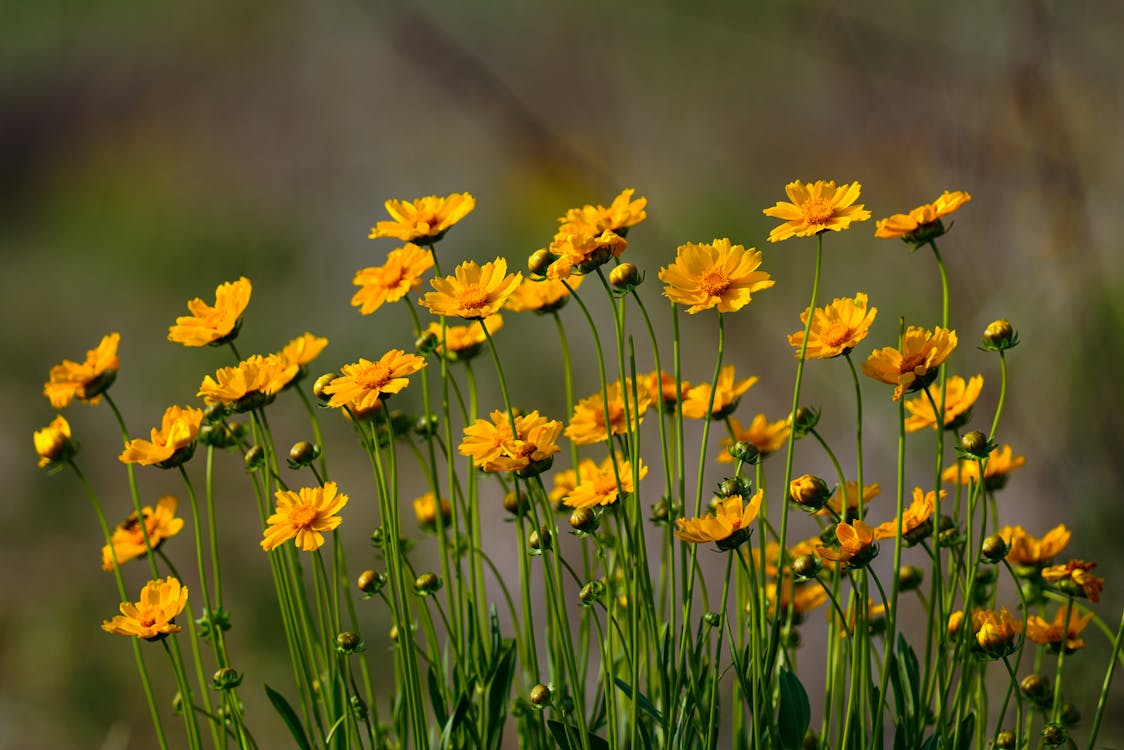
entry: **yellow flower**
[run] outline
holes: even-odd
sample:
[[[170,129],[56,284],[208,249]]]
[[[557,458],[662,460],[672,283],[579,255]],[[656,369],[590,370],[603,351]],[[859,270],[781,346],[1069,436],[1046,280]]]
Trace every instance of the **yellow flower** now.
[[[872,635],[885,631],[885,614],[886,608],[884,604],[874,604],[872,599],[867,600],[867,632]],[[853,604],[846,609],[846,623],[841,619],[834,609],[827,610],[827,618],[829,622],[834,622],[838,624],[840,634],[844,637],[849,637],[854,633],[856,625],[856,617],[858,613],[857,607]]]
[[[589,459],[584,460],[579,464],[578,473],[579,480],[576,486],[562,501],[565,506],[573,508],[581,508],[610,505],[618,501],[621,493],[627,494],[635,491],[632,463],[621,455],[607,457],[600,465]],[[636,467],[638,479],[643,479],[648,474],[648,466],[639,459]],[[617,468],[614,473],[614,460]]]
[[[323,391],[330,396],[329,406],[335,408],[347,408],[353,411],[364,412],[372,408],[384,397],[401,392],[409,383],[408,376],[420,371],[427,364],[422,357],[396,349],[386,352],[377,362],[361,358],[358,363],[344,365],[341,369],[342,374],[334,379]]]
[[[379,221],[370,231],[369,238],[393,237],[406,242],[416,241],[424,245],[431,245],[441,239],[450,228],[474,209],[476,200],[469,193],[454,193],[446,197],[428,196],[408,202],[392,199],[385,202],[385,207],[392,220]]]
[[[323,532],[335,530],[343,520],[336,514],[348,503],[348,496],[337,492],[337,485],[333,482],[326,482],[322,487],[302,488],[297,492],[278,490],[275,494],[277,502],[276,512],[267,519],[268,526],[264,531],[261,546],[263,550],[270,551],[287,541],[295,538],[297,547],[305,551],[315,551],[324,544]]]
[[[904,334],[900,351],[892,347],[885,347],[872,353],[862,366],[862,371],[867,376],[894,386],[893,401],[900,401],[905,392],[916,391],[928,386],[935,378],[939,367],[957,346],[957,332],[937,327],[931,332],[919,326],[910,326]]]
[[[676,519],[677,529],[674,536],[683,541],[698,544],[714,541],[722,551],[732,550],[749,539],[751,523],[757,518],[764,492],[760,489],[744,504],[741,495],[735,495],[719,500],[712,513],[700,517],[688,519],[682,518]]]
[[[864,485],[861,495],[858,490],[858,482],[848,481],[841,487],[837,488],[834,494],[828,500],[824,508],[819,511],[817,515],[832,515],[845,520],[854,517],[859,505],[860,500],[864,507],[875,497],[880,494],[880,485],[876,483]]]
[[[1008,549],[1006,560],[1012,564],[1027,567],[1039,566],[1050,561],[1066,547],[1071,537],[1071,533],[1064,524],[1059,524],[1039,539],[1028,534],[1022,526],[1005,526],[996,533],[1006,541]]]
[[[860,291],[854,298],[838,298],[824,307],[815,309],[809,331],[805,357],[809,359],[829,359],[848,353],[866,337],[877,312],[877,308],[867,308],[868,296]],[[795,350],[795,356],[799,359],[804,338],[804,329],[789,334],[788,341]],[[801,323],[807,324],[808,311],[808,307],[800,315]]]
[[[491,423],[481,418],[464,429],[465,436],[458,449],[461,454],[472,458],[474,465],[486,472],[511,471],[523,476],[537,475],[549,467],[553,457],[560,449],[556,442],[563,426],[559,420],[547,420],[536,411],[515,417],[515,431],[513,436],[509,414],[500,410],[491,412]]]
[[[354,275],[353,284],[360,287],[351,300],[352,305],[360,308],[360,314],[368,315],[380,308],[384,303],[397,301],[422,284],[421,276],[435,265],[431,251],[412,243],[391,251],[388,255],[384,265],[362,269]]]
[[[165,410],[160,428],[151,428],[151,441],[140,439],[131,440],[120,455],[119,460],[125,464],[157,465],[163,468],[175,468],[191,457],[203,417],[203,411],[192,407],[181,407],[174,405]]]
[[[1011,654],[1017,647],[1016,639],[1023,626],[1004,607],[998,612],[990,610],[977,609],[972,612],[972,626],[978,651],[988,658],[997,659]]]
[[[1054,585],[1064,593],[1073,596],[1083,596],[1096,604],[1099,600],[1101,591],[1104,583],[1103,579],[1090,573],[1097,564],[1078,560],[1070,560],[1069,562],[1044,568],[1041,572],[1042,579]]]
[[[612,258],[619,257],[627,247],[628,243],[622,236],[610,230],[606,230],[598,234],[564,231],[557,234],[547,250],[556,258],[548,267],[546,273],[547,278],[553,280],[568,279],[573,273],[582,274],[591,272]]]
[[[732,245],[727,237],[708,244],[687,243],[678,247],[676,261],[658,272],[659,279],[665,283],[664,295],[677,304],[690,305],[686,311],[691,314],[717,307],[719,312],[735,312],[751,302],[751,293],[772,287],[775,283],[768,273],[756,270],[761,264],[762,254],[753,248],[747,249],[741,245]]]
[[[1005,445],[1000,448],[996,448],[990,453],[984,472],[984,488],[989,491],[999,490],[1006,485],[1010,472],[1025,465],[1026,461],[1025,456],[1014,456],[1010,445]],[[979,481],[979,463],[974,460],[961,460],[957,464],[947,467],[941,475],[942,482],[955,484],[958,480],[962,484]]]
[[[36,430],[33,435],[34,446],[39,457],[38,464],[39,468],[45,468],[64,461],[74,455],[77,446],[71,441],[71,431],[68,421],[59,414],[48,426],[40,430]]]
[[[81,364],[67,359],[51,368],[48,381],[44,385],[43,394],[49,399],[52,406],[57,409],[66,408],[74,398],[93,404],[97,403],[101,394],[105,392],[115,380],[120,364],[117,354],[117,348],[120,338],[119,333],[112,333],[104,336],[96,348],[88,351],[85,361]]]
[[[930,534],[932,530],[931,518],[937,506],[938,498],[936,491],[925,493],[921,487],[915,487],[913,491],[913,497],[911,505],[903,510],[902,521],[902,538],[910,545],[915,544]],[[883,523],[875,527],[874,534],[875,539],[891,539],[896,537],[898,521],[894,519]],[[939,499],[943,500],[947,493],[942,489],[939,494]]]
[[[583,233],[593,235],[598,235],[607,230],[618,232],[622,237],[628,228],[646,219],[646,208],[647,199],[643,197],[632,200],[635,189],[631,188],[624,190],[616,196],[609,207],[586,205],[580,208],[569,209],[565,216],[559,218],[560,226],[559,233]]]
[[[791,430],[787,418],[769,423],[764,414],[758,414],[753,419],[749,427],[744,429],[739,420],[731,415],[728,419],[734,434],[733,438],[722,438],[721,444],[725,449],[731,446],[736,442],[744,442],[752,444],[757,450],[760,456],[764,457],[782,448],[788,439]],[[735,459],[724,449],[717,457],[718,463],[732,463]]]
[[[169,634],[180,632],[181,628],[173,623],[174,618],[180,614],[186,606],[189,591],[175,578],[170,576],[164,580],[156,579],[147,583],[141,591],[139,601],[134,603],[124,602],[119,605],[121,614],[110,620],[103,621],[101,628],[108,633],[125,636],[133,636],[151,641],[161,640]]]
[[[792,612],[794,624],[798,624],[802,619],[804,614],[825,604],[828,598],[827,591],[817,583],[804,583],[796,584],[791,577],[786,575],[781,580],[780,584],[773,582],[766,584],[766,598],[769,604],[769,613],[774,614],[779,592],[779,602],[782,614]]]
[[[818,181],[806,184],[798,180],[786,185],[786,194],[791,202],[777,202],[774,207],[763,209],[765,215],[786,221],[772,230],[768,238],[771,243],[794,237],[812,236],[826,230],[839,231],[847,229],[852,222],[868,220],[871,215],[861,204],[854,205],[860,194],[861,186],[857,181],[837,187],[834,181]]]
[[[236,337],[241,323],[241,317],[250,300],[252,289],[251,281],[241,276],[237,281],[220,284],[216,289],[214,306],[207,305],[201,298],[195,298],[186,303],[191,315],[177,317],[175,325],[169,327],[168,340],[190,347],[201,347],[207,345],[222,345]]]
[[[473,261],[467,261],[456,267],[454,276],[432,279],[430,283],[435,291],[427,293],[419,300],[419,304],[434,314],[471,319],[481,319],[497,313],[522,280],[521,274],[507,274],[507,261],[501,257],[481,266]]]
[[[547,313],[560,309],[570,296],[570,291],[562,281],[554,279],[537,279],[524,278],[505,303],[505,308],[514,312],[524,312],[531,311],[539,313]],[[568,280],[569,287],[576,290],[581,285],[582,277],[578,276]]]
[[[1085,642],[1079,636],[1095,615],[1090,611],[1083,616],[1078,615],[1077,607],[1061,605],[1057,611],[1052,622],[1048,623],[1041,617],[1033,615],[1026,619],[1026,635],[1029,640],[1046,646],[1055,654],[1064,647],[1067,654],[1085,647]],[[1066,612],[1068,608],[1070,615],[1067,623]]]
[[[649,408],[651,396],[647,388],[637,385],[637,398],[639,403],[634,402],[632,379],[627,379],[623,389],[620,380],[606,387],[605,397],[608,403],[608,419],[605,413],[603,395],[599,392],[579,401],[575,406],[573,415],[563,434],[577,445],[585,445],[609,440],[610,434],[622,434],[628,431],[631,425],[626,420],[625,407],[623,398],[626,392],[629,400],[629,417],[634,425],[642,422],[644,413]]]
[[[839,549],[821,546],[816,549],[816,553],[824,560],[847,563],[849,567],[860,568],[869,563],[877,553],[878,548],[874,541],[874,529],[862,520],[856,520],[852,523],[841,522],[837,524],[835,532],[839,545]]]
[[[431,530],[437,526],[437,513],[438,505],[435,494],[432,492],[428,492],[413,500],[413,506],[418,524],[424,529]],[[442,498],[440,502],[440,510],[442,519],[447,523],[451,515],[451,506],[446,499]]]
[[[943,427],[951,430],[966,423],[972,407],[980,394],[983,383],[982,375],[977,375],[966,381],[960,376],[949,377],[946,384]],[[933,382],[927,388],[928,395],[922,394],[905,402],[905,407],[910,413],[905,422],[906,431],[913,432],[929,428],[936,429],[937,423],[932,403],[940,404],[941,395],[939,385]]]
[[[565,497],[576,488],[578,481],[578,477],[577,473],[573,468],[554,472],[552,478],[553,484],[548,496],[552,506],[559,511],[563,506]]]
[[[487,340],[483,329],[479,323],[473,322],[468,325],[446,325],[444,330],[445,342],[449,353],[448,360],[453,361],[463,361],[471,358],[478,353]],[[439,322],[430,323],[423,335],[431,334],[436,338],[437,344],[434,352],[440,356],[445,352],[441,344],[442,327]],[[488,334],[493,335],[503,327],[503,317],[499,314],[493,314],[484,319],[483,323],[487,328]]]
[[[222,404],[236,412],[248,411],[268,403],[286,385],[294,378],[299,369],[297,364],[285,361],[275,353],[266,356],[252,355],[234,367],[224,367],[217,370],[214,377],[205,376],[197,395],[203,398],[207,404]]]
[[[649,395],[650,406],[669,413],[674,411],[678,400],[675,379],[673,375],[661,370],[639,376],[639,386],[647,390]],[[679,392],[684,398],[691,387],[687,381],[679,381]]]
[[[145,542],[146,531],[150,547],[155,550],[167,539],[179,533],[184,525],[184,520],[175,516],[177,501],[175,497],[168,495],[158,499],[156,507],[146,506],[142,507],[143,529],[135,511],[129,514],[123,522],[117,525],[111,537],[112,549],[110,545],[102,546],[102,570],[113,571],[115,557],[119,566],[148,552]]]
[[[721,368],[710,414],[711,419],[723,419],[735,409],[741,396],[758,381],[758,377],[754,376],[735,382],[735,369],[733,365],[728,365]],[[705,418],[711,395],[711,383],[703,383],[690,388],[684,395],[682,412],[685,417],[695,419]]]
[[[961,206],[971,200],[971,195],[963,191],[945,192],[933,203],[923,205],[913,209],[907,214],[896,214],[876,222],[875,236],[881,238],[900,238],[914,244],[922,244],[943,234],[945,230],[941,221],[942,217],[953,213]]]

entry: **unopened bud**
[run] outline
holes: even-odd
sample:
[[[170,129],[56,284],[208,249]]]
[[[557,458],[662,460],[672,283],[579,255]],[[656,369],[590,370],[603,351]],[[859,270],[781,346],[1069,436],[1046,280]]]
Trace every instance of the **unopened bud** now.
[[[637,267],[631,263],[623,263],[613,268],[609,275],[610,284],[616,289],[623,291],[629,291],[641,283],[642,278]]]
[[[552,692],[549,687],[540,683],[533,686],[529,692],[529,700],[532,706],[539,709],[544,708],[550,705],[552,700]]]
[[[260,468],[264,465],[265,459],[265,455],[264,451],[260,445],[254,445],[244,454],[244,462],[248,470],[252,471]]]
[[[360,652],[363,648],[363,643],[359,635],[353,632],[340,632],[336,638],[336,648],[339,653],[346,654],[350,654]]]
[[[555,261],[555,256],[545,249],[541,249],[534,252],[529,256],[527,265],[528,269],[532,276],[540,277],[545,276],[549,267]]]
[[[795,558],[792,563],[792,568],[793,574],[799,578],[806,579],[815,579],[822,568],[822,562],[818,556],[813,554],[804,554]]]
[[[386,576],[373,570],[368,569],[363,571],[357,578],[357,586],[360,591],[365,594],[370,595],[377,593],[386,584]]]
[[[289,453],[289,463],[290,467],[295,468],[306,466],[315,460],[319,456],[320,452],[319,447],[307,441],[301,441],[292,446]]]
[[[985,329],[983,337],[983,348],[992,351],[1001,351],[1012,348],[1018,344],[1018,336],[1010,322],[1004,319],[992,321]]]
[[[1008,550],[1007,544],[1003,537],[997,534],[994,534],[984,539],[981,549],[982,556],[988,561],[994,563],[998,563],[1006,557]]]
[[[921,584],[923,580],[923,571],[918,566],[902,566],[899,571],[899,591],[905,592],[917,589]]]
[[[337,373],[327,373],[320,376],[314,381],[313,388],[313,393],[316,398],[322,401],[329,401],[332,395],[325,392],[325,388],[337,377]]]
[[[438,576],[432,573],[423,573],[416,578],[415,583],[415,592],[423,596],[431,594],[439,590],[442,586],[442,581]]]
[[[796,503],[809,511],[818,511],[824,506],[831,495],[831,491],[824,479],[813,475],[805,474],[791,481],[789,491],[790,498]]]
[[[960,448],[962,452],[976,458],[981,459],[987,458],[990,452],[989,439],[985,433],[978,431],[973,431],[965,434],[961,437],[960,444]]]
[[[219,691],[229,690],[234,688],[241,684],[244,677],[231,667],[223,667],[216,671],[212,678],[212,688]]]
[[[551,530],[544,529],[540,532],[533,529],[528,536],[528,545],[531,550],[538,551],[550,550],[552,547],[552,537]]]
[[[586,507],[575,509],[570,516],[569,522],[572,528],[579,532],[591,532],[596,530],[599,524],[599,520],[596,512],[593,509]]]
[[[1050,722],[1045,725],[1041,732],[1041,736],[1044,743],[1048,746],[1059,746],[1065,743],[1068,737],[1066,729],[1056,722]]]

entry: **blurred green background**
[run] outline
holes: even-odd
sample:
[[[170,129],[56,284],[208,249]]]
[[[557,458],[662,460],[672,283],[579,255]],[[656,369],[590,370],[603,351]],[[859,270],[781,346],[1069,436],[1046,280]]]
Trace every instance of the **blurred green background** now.
[[[630,234],[629,258],[648,272],[647,300],[657,307],[656,271],[682,242],[723,237],[761,249],[778,284],[730,323],[729,361],[763,378],[738,415],[785,412],[792,358],[784,339],[807,300],[813,241],[764,242],[773,221],[761,215],[791,179],[862,181],[864,202],[877,218],[930,201],[947,188],[973,193],[941,246],[953,279],[953,324],[962,334],[953,369],[987,378],[980,413],[989,414],[997,395],[996,360],[971,348],[988,321],[1008,316],[1025,342],[1011,353],[1011,390],[1000,438],[1029,459],[999,499],[1004,519],[1040,534],[1062,520],[1073,528],[1072,555],[1099,561],[1107,585],[1099,610],[1114,627],[1123,604],[1121,531],[1124,281],[1120,195],[1124,194],[1124,86],[1120,50],[1124,5],[1111,2],[670,2],[471,2],[90,3],[3,0],[0,36],[0,214],[4,285],[0,315],[8,324],[0,403],[6,418],[0,469],[8,481],[0,555],[0,748],[149,748],[153,742],[128,647],[97,628],[116,609],[113,581],[98,569],[99,533],[79,484],[67,473],[48,478],[36,470],[30,435],[54,416],[39,389],[53,363],[82,356],[107,331],[121,331],[122,372],[113,392],[135,433],[145,433],[168,404],[190,402],[202,375],[227,362],[226,352],[185,350],[164,340],[190,296],[210,297],[216,284],[247,274],[256,286],[240,344],[243,353],[274,350],[306,329],[332,339],[321,369],[413,343],[404,309],[362,318],[348,305],[357,268],[381,263],[392,244],[366,240],[386,198],[471,191],[479,206],[440,247],[446,272],[460,259],[508,256],[514,266],[549,241],[557,218],[570,206],[608,201],[624,186],[648,197],[650,218]],[[249,688],[244,689],[263,748],[283,744],[259,683],[289,686],[251,497],[233,456],[224,458],[233,489],[223,508],[235,641]],[[939,287],[932,257],[874,237],[873,221],[828,239],[822,299],[866,290],[882,312],[870,341],[892,342],[899,314],[926,326],[939,322]],[[66,413],[84,447],[80,459],[112,517],[124,516],[129,503],[111,414],[102,406],[75,405]],[[505,356],[528,404],[556,349],[535,340],[535,321],[510,321]],[[810,367],[805,393],[825,408],[825,430],[846,440],[851,407],[837,367]],[[870,382],[870,461],[892,460],[895,439],[888,393]],[[691,380],[710,374],[715,320],[704,315],[683,321]],[[345,427],[334,422],[340,481],[358,497],[371,487]],[[1090,717],[1107,650],[1096,633],[1097,655],[1072,659],[1089,693],[1075,696]],[[141,469],[142,497],[182,491],[176,477]],[[297,404],[277,423],[281,444],[306,437]],[[1124,744],[1118,711],[1102,732],[1103,745]],[[357,530],[353,566],[371,559]],[[540,398],[561,416],[559,389]],[[390,660],[381,639],[367,657]],[[577,390],[592,393],[592,369]]]

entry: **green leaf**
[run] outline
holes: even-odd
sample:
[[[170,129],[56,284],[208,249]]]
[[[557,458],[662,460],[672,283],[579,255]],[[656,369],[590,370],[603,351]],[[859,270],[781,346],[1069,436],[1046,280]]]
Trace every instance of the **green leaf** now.
[[[663,726],[663,720],[661,714],[648,697],[641,692],[637,691],[635,696],[638,707],[650,716]],[[633,696],[633,691],[630,685],[619,678],[614,678],[615,685],[621,690],[631,699]]]
[[[348,714],[344,714],[332,725],[325,739],[325,745],[330,746],[336,732],[343,724]]]
[[[281,716],[297,744],[300,750],[311,750],[311,746],[298,716],[283,695],[271,688],[266,683],[265,688],[268,698],[275,709]]]
[[[435,716],[437,725],[444,725],[448,717],[448,713],[442,693],[442,680],[438,674],[434,664],[430,664],[427,673],[427,686],[431,703]]]
[[[921,747],[920,750],[937,750],[941,747],[940,738],[936,735],[930,736]]]
[[[547,725],[559,747],[563,750],[577,750],[581,747],[579,729],[555,720],[547,720]],[[609,743],[602,738],[591,734],[586,734],[590,750],[610,750]]]
[[[780,693],[778,711],[778,725],[782,747],[788,750],[800,750],[810,722],[810,706],[806,692],[797,676],[788,667],[782,667],[779,676],[779,685]]]
[[[488,682],[487,712],[486,717],[489,734],[495,734],[495,747],[499,746],[503,731],[507,710],[507,705],[516,666],[516,654],[515,641],[510,639],[501,642],[497,656],[495,669]]]
[[[443,729],[440,741],[440,746],[441,750],[447,750],[450,746],[452,738],[459,725],[468,713],[471,705],[468,695],[462,695],[455,708],[445,725]],[[422,738],[416,738],[417,746],[422,747]]]
[[[975,725],[975,717],[974,712],[969,712],[960,722],[957,731],[959,742],[957,743],[956,750],[967,750],[972,742]]]

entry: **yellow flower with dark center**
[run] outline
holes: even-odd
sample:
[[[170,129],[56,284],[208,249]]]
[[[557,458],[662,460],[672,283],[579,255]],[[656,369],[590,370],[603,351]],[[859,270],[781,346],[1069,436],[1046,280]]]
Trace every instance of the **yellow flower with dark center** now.
[[[914,244],[922,244],[943,234],[945,230],[941,222],[942,218],[954,212],[964,204],[971,200],[970,194],[962,191],[944,191],[936,201],[916,207],[906,214],[896,214],[876,222],[875,236],[881,238],[900,238]]]
[[[413,500],[413,506],[418,524],[424,529],[431,530],[435,528],[437,523],[438,504],[434,492],[428,492]],[[451,504],[443,497],[440,502],[440,511],[442,519],[447,523],[451,516]]]
[[[46,468],[70,458],[76,451],[76,446],[71,440],[71,431],[68,421],[58,414],[49,425],[40,430],[36,430],[33,435],[34,446],[39,457],[38,468]]]
[[[342,374],[334,379],[323,391],[330,396],[329,406],[335,408],[345,408],[358,412],[364,412],[375,407],[378,402],[387,396],[401,392],[409,383],[408,377],[424,368],[427,363],[422,357],[396,349],[387,352],[376,362],[362,358],[356,363],[344,365],[341,369]]]
[[[263,531],[262,550],[269,551],[294,538],[298,548],[305,551],[315,551],[324,544],[323,532],[332,531],[340,525],[342,520],[337,514],[348,502],[348,496],[338,492],[336,482],[326,482],[322,487],[302,488],[298,491],[278,490],[275,495],[277,503],[276,511],[267,520],[267,528]]]
[[[842,522],[836,525],[835,533],[839,545],[839,549],[823,546],[817,547],[816,552],[822,559],[830,561],[844,563],[853,568],[861,568],[870,562],[877,553],[878,548],[874,541],[874,529],[862,520],[856,520],[852,523]]]
[[[877,312],[877,308],[867,306],[868,296],[860,292],[853,298],[837,298],[823,308],[816,308],[812,315],[812,322],[809,328],[805,359],[829,359],[845,354],[866,337]],[[795,356],[799,359],[804,339],[804,329],[789,334],[788,341],[795,350]],[[807,324],[808,312],[807,307],[800,315],[801,323]]]
[[[871,215],[861,204],[854,204],[860,195],[861,185],[855,182],[837,187],[834,181],[818,181],[806,184],[798,180],[786,185],[786,193],[790,202],[777,202],[775,206],[762,210],[765,215],[786,221],[772,230],[768,238],[771,243],[794,237],[812,236],[826,230],[839,231],[847,229],[852,222],[868,220]]]
[[[787,419],[778,420],[774,422],[768,422],[764,414],[758,414],[753,419],[748,428],[744,428],[739,420],[731,415],[728,419],[734,434],[732,438],[722,438],[721,443],[724,449],[731,446],[736,442],[744,442],[752,444],[757,450],[760,456],[764,457],[782,448],[787,441],[791,430]],[[726,449],[719,453],[717,459],[719,463],[733,463],[734,459]]]
[[[984,472],[984,486],[986,490],[991,491],[1000,489],[1006,485],[1010,472],[1025,465],[1026,461],[1025,456],[1014,456],[1010,445],[1004,445],[1000,448],[994,449],[989,455]],[[943,482],[955,484],[958,480],[962,485],[979,481],[979,463],[974,460],[961,460],[956,464],[948,467],[943,471],[941,478]]]
[[[504,307],[514,312],[528,312],[547,313],[560,309],[570,296],[570,291],[566,286],[576,290],[582,282],[582,276],[577,276],[567,280],[565,285],[561,280],[551,279],[538,279],[524,278],[505,303]]]
[[[234,367],[224,367],[217,370],[214,377],[205,376],[197,395],[203,398],[207,404],[222,404],[236,412],[248,411],[267,403],[286,385],[295,377],[300,367],[296,364],[285,361],[275,353],[266,356],[252,355]]]
[[[168,340],[190,347],[224,344],[237,336],[242,316],[251,298],[252,288],[251,281],[241,276],[237,281],[220,284],[216,289],[214,306],[208,305],[200,298],[195,298],[186,303],[191,315],[177,317],[175,325],[169,327]]]
[[[1071,533],[1064,524],[1059,524],[1040,538],[1036,538],[1028,534],[1022,526],[1005,526],[996,533],[1006,541],[1008,549],[1006,560],[1013,565],[1028,567],[1036,567],[1049,562],[1066,547],[1071,537]]]
[[[642,423],[644,415],[650,404],[651,396],[649,389],[637,383],[635,400],[633,394],[633,380],[627,379],[624,386],[618,381],[607,386],[604,397],[599,392],[581,400],[574,408],[574,412],[564,432],[565,436],[579,446],[605,441],[612,435],[622,434],[628,431],[632,425]],[[629,408],[627,421],[624,398],[627,393]],[[608,417],[605,411],[603,397],[608,403]]]
[[[951,430],[966,423],[972,407],[976,401],[982,389],[983,381],[982,375],[977,375],[966,381],[960,376],[949,377],[946,384],[943,427]],[[927,387],[928,396],[924,393],[905,402],[905,407],[910,414],[905,420],[905,428],[909,433],[929,428],[936,429],[937,425],[933,403],[940,405],[941,397],[939,384],[933,383]]]
[[[710,413],[710,419],[723,419],[735,409],[741,396],[760,379],[756,375],[735,382],[735,369],[733,365],[728,365],[721,368]],[[711,383],[703,383],[692,387],[684,395],[682,413],[686,418],[701,419],[706,416],[711,397]]]
[[[838,487],[834,493],[828,500],[824,508],[819,511],[817,515],[834,515],[845,520],[855,516],[861,502],[864,507],[875,497],[880,494],[880,486],[877,482],[864,486],[860,495],[857,481],[846,481],[842,487]]]
[[[937,507],[938,497],[935,491],[925,493],[921,487],[914,487],[911,505],[904,509],[902,516],[902,536],[908,545],[915,544],[930,534],[932,529],[931,519]],[[875,527],[874,534],[875,539],[891,539],[897,537],[898,521],[894,519],[883,523]],[[939,499],[943,500],[947,493],[942,489],[939,494]]]
[[[1005,607],[998,611],[979,609],[972,611],[972,624],[976,647],[979,653],[990,659],[999,659],[1012,653],[1017,647],[1017,636],[1022,630],[1022,624],[1013,617]]]
[[[1026,622],[1026,635],[1029,640],[1047,646],[1054,654],[1064,648],[1067,654],[1085,647],[1085,642],[1079,636],[1093,618],[1094,613],[1090,611],[1083,616],[1079,615],[1077,607],[1062,604],[1058,609],[1052,622],[1047,622],[1039,616],[1031,615]],[[1067,609],[1070,614],[1067,622],[1066,614]]]
[[[120,604],[121,614],[103,622],[101,626],[104,631],[112,634],[142,638],[151,641],[161,640],[170,634],[180,632],[181,628],[173,623],[174,618],[184,611],[187,602],[188,590],[175,578],[170,576],[163,580],[158,579],[148,582],[141,591],[139,601],[134,603],[126,602]]]
[[[360,308],[360,314],[368,315],[380,308],[384,303],[397,301],[422,284],[421,276],[435,265],[431,251],[412,243],[406,245],[391,251],[388,255],[384,265],[364,268],[356,273],[353,279],[353,285],[360,287],[351,298],[351,304]]]
[[[74,398],[93,404],[98,402],[101,394],[105,392],[115,379],[120,365],[117,349],[120,338],[119,333],[112,333],[104,336],[96,348],[88,351],[85,359],[82,363],[66,360],[52,367],[49,373],[49,380],[44,384],[43,393],[50,401],[51,405],[56,409],[66,408]]]
[[[472,458],[474,465],[486,472],[508,471],[527,476],[535,475],[548,468],[559,448],[556,441],[563,427],[559,420],[549,420],[535,411],[515,417],[515,429],[513,434],[509,413],[495,409],[490,415],[491,421],[480,419],[464,429],[465,436],[458,449],[461,454]]]
[[[456,267],[454,276],[432,279],[430,283],[435,291],[427,293],[419,300],[419,304],[434,314],[469,319],[481,319],[497,313],[522,280],[521,274],[507,274],[507,261],[501,257],[481,266],[473,261],[467,261]]]
[[[472,358],[478,353],[487,340],[482,326],[476,321],[468,325],[446,325],[444,330],[446,348],[441,345],[442,327],[439,322],[429,323],[425,334],[433,334],[438,342],[434,350],[440,357],[447,347],[449,354],[448,358],[452,361],[461,361]],[[493,314],[484,319],[483,323],[487,328],[488,333],[493,335],[503,327],[503,317],[499,314]]]
[[[409,202],[395,199],[387,200],[384,205],[392,220],[379,221],[370,231],[369,238],[393,237],[406,242],[416,241],[424,245],[430,245],[441,239],[448,230],[475,208],[475,198],[467,193],[453,193],[446,197],[426,196]]]
[[[862,365],[862,371],[867,376],[894,386],[893,401],[900,401],[905,392],[916,391],[928,386],[936,377],[939,367],[957,346],[957,336],[955,331],[937,327],[931,332],[919,326],[909,326],[903,337],[900,351],[893,347],[887,347],[874,351]]]
[[[752,293],[772,287],[775,283],[767,272],[757,270],[761,264],[762,254],[753,248],[747,249],[741,245],[732,245],[727,237],[708,244],[689,243],[679,246],[675,262],[659,271],[659,279],[665,283],[664,295],[677,304],[689,305],[687,312],[692,314],[715,307],[722,313],[738,311],[750,302]]]
[[[570,278],[573,273],[582,274],[591,272],[614,257],[620,257],[629,244],[622,236],[610,230],[606,230],[598,234],[580,232],[562,231],[557,234],[547,250],[556,258],[547,268],[546,277],[552,280],[562,280]]]
[[[184,520],[175,516],[177,501],[175,497],[168,495],[158,499],[155,508],[148,506],[142,507],[143,527],[135,511],[129,514],[124,521],[116,526],[111,537],[111,545],[102,546],[102,570],[113,571],[115,557],[118,566],[127,562],[145,555],[148,550],[145,543],[146,531],[149,543],[154,551],[167,539],[179,533],[184,525]]]
[[[1064,593],[1073,596],[1083,596],[1095,603],[1099,601],[1104,582],[1103,578],[1094,575],[1090,572],[1097,564],[1080,560],[1071,560],[1066,563],[1044,568],[1041,572],[1042,579],[1056,587]]]
[[[674,535],[679,539],[688,543],[701,544],[714,541],[722,551],[734,549],[749,539],[751,525],[758,515],[764,492],[759,489],[746,503],[740,495],[735,495],[721,499],[710,514],[691,519],[681,518],[676,519],[677,529]]]
[[[635,491],[632,463],[620,455],[607,457],[600,465],[588,459],[582,461],[577,469],[579,480],[576,486],[562,501],[565,506],[573,508],[583,508],[609,505],[617,502],[622,493],[627,494]],[[648,466],[639,459],[636,468],[638,478],[642,479],[648,474]],[[614,472],[614,460],[617,467]]]
[[[644,220],[647,216],[645,210],[647,199],[643,197],[632,199],[635,189],[629,188],[617,195],[609,207],[588,205],[568,210],[565,216],[559,218],[560,228],[559,233],[582,233],[598,235],[607,230],[623,233],[622,231]]]
[[[127,464],[156,465],[167,468],[178,466],[191,457],[203,417],[203,411],[198,408],[173,406],[165,410],[160,428],[152,428],[150,435],[152,440],[133,439],[125,447],[119,457],[120,461]]]

